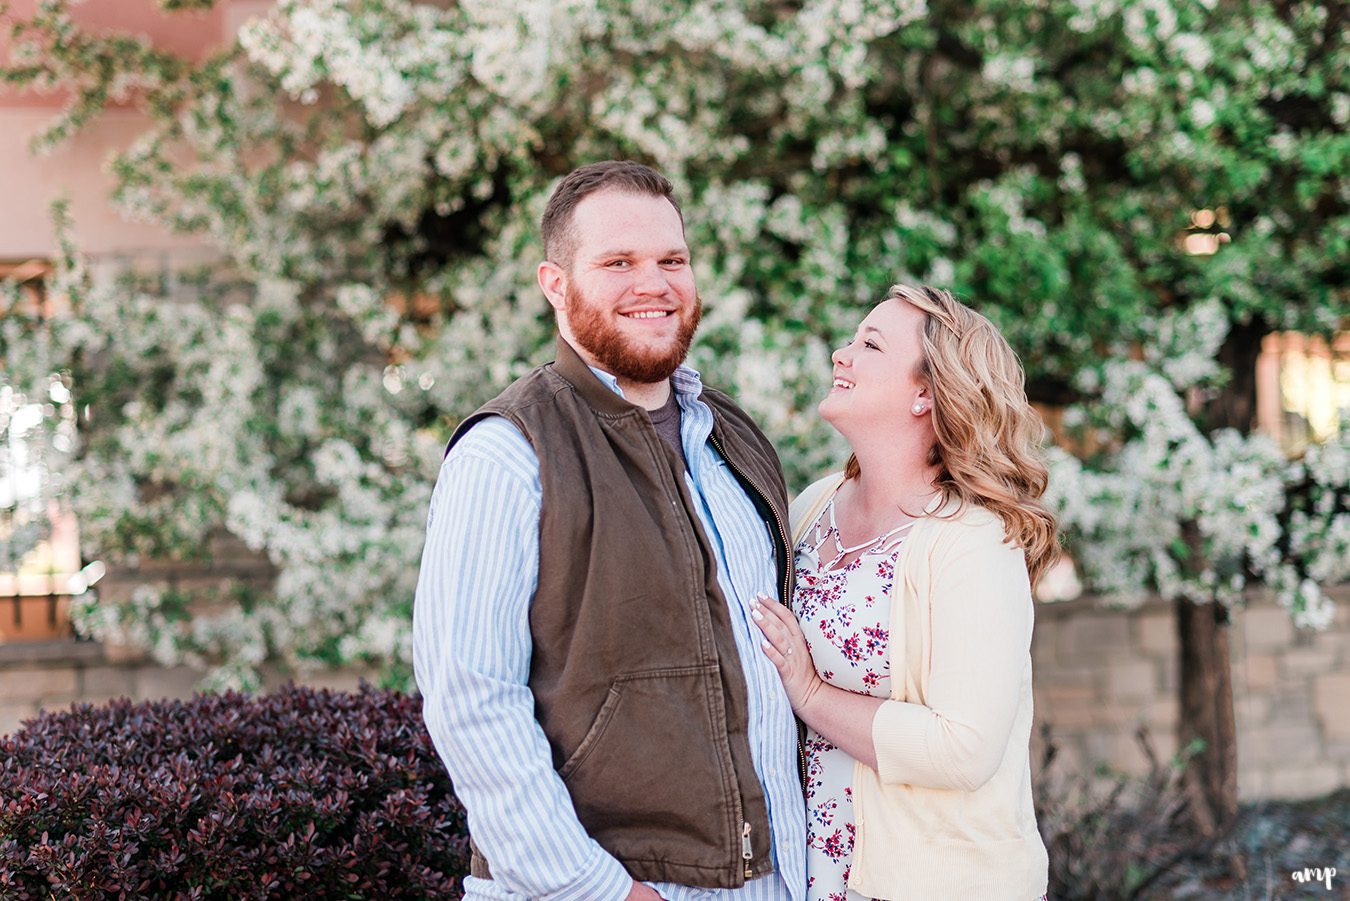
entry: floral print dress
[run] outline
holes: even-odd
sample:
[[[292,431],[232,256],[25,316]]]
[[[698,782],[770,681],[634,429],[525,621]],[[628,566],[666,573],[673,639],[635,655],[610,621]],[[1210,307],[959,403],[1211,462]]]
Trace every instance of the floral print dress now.
[[[887,651],[895,567],[905,529],[882,536],[851,554],[840,544],[831,501],[813,530],[809,530],[796,550],[796,586],[795,605],[815,666],[825,682],[850,691],[889,699],[890,677]],[[855,834],[851,786],[855,759],[808,727],[805,748],[807,768],[808,901],[865,901],[864,897],[846,888]]]

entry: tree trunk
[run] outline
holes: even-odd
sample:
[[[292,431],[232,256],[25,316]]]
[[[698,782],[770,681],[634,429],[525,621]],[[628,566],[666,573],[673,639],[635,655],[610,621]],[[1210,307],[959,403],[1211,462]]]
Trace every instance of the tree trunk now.
[[[1197,739],[1204,741],[1203,749],[1190,759],[1184,778],[1191,820],[1201,834],[1210,837],[1222,835],[1235,823],[1237,812],[1237,752],[1230,661],[1227,609],[1218,603],[1199,604],[1180,598],[1175,603],[1179,642],[1180,672],[1179,747],[1183,752]]]
[[[1254,425],[1256,413],[1256,363],[1261,351],[1262,340],[1271,330],[1267,322],[1257,315],[1246,323],[1234,322],[1217,355],[1218,363],[1229,373],[1229,381],[1222,391],[1206,405],[1203,422],[1206,432],[1221,428],[1232,428],[1247,435]]]
[[[1197,739],[1203,742],[1203,749],[1190,759],[1184,780],[1192,823],[1203,836],[1219,836],[1230,830],[1237,818],[1237,745],[1231,676],[1228,609],[1218,602],[1200,604],[1180,598],[1175,603],[1179,645],[1179,748],[1184,751]],[[1249,434],[1254,421],[1256,406],[1256,361],[1269,326],[1260,316],[1246,323],[1234,322],[1217,356],[1231,378],[1223,391],[1206,405],[1202,418],[1207,431],[1228,427]],[[1193,554],[1201,554],[1200,540],[1192,528],[1182,530]]]

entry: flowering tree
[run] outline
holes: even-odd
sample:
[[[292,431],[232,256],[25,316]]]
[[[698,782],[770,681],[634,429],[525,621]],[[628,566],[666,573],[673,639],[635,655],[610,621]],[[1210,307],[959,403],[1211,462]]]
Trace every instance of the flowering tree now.
[[[1232,718],[1223,615],[1253,577],[1269,583],[1302,626],[1330,617],[1319,587],[1348,577],[1347,448],[1343,436],[1293,464],[1252,435],[1252,366],[1261,336],[1278,328],[1328,333],[1348,313],[1350,92],[1344,9],[1335,3],[1141,0],[821,0],[720,2],[289,0],[244,27],[235,46],[193,66],[130,38],[81,34],[61,0],[46,0],[34,20],[19,24],[8,80],[74,92],[38,147],[64,140],[111,99],[137,98],[155,124],[113,161],[119,201],[128,213],[208,236],[228,258],[228,277],[251,287],[208,303],[171,305],[132,284],[93,283],[72,260],[60,276],[75,313],[46,327],[42,355],[20,350],[30,336],[14,312],[0,322],[10,380],[63,372],[91,410],[71,482],[93,554],[199,555],[209,530],[224,527],[273,560],[279,576],[270,592],[202,599],[145,590],[128,605],[88,603],[79,611],[81,629],[150,646],[161,659],[211,662],[216,684],[251,684],[258,661],[275,656],[295,666],[365,661],[407,667],[409,612],[426,502],[444,438],[456,421],[547,354],[552,322],[533,285],[539,214],[555,179],[582,161],[621,156],[649,160],[678,184],[707,313],[693,363],[755,413],[780,449],[793,487],[839,462],[841,447],[812,411],[829,377],[828,352],[893,281],[950,285],[990,315],[1024,356],[1032,399],[1067,406],[1091,456],[1055,455],[1053,489],[1068,543],[1093,588],[1123,600],[1154,592],[1176,599],[1186,635],[1182,718],[1211,742],[1195,798],[1202,822],[1221,826],[1233,807]],[[1188,234],[1216,253],[1186,254]]]

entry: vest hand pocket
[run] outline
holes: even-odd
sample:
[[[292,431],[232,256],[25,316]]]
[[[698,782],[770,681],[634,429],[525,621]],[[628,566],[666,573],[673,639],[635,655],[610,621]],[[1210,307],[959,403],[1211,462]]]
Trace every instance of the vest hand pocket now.
[[[658,848],[684,848],[688,853],[674,863],[706,865],[723,857],[727,847],[739,848],[739,834],[721,833],[740,824],[735,790],[736,780],[721,704],[722,690],[717,664],[662,669],[615,678],[589,730],[558,771],[573,800],[579,820],[601,845],[620,858],[645,859]]]

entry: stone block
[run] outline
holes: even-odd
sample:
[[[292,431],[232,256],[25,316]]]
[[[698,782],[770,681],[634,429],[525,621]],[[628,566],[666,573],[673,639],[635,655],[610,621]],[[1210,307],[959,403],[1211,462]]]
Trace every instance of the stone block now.
[[[1058,684],[1052,683],[1039,686],[1036,694],[1046,709],[1051,710],[1060,705],[1091,705],[1097,701],[1097,693],[1089,686],[1081,684]]]
[[[1069,685],[1049,685],[1039,687],[1034,696],[1034,708],[1039,718],[1059,729],[1077,729],[1090,726],[1094,723],[1093,710],[1099,703],[1096,693],[1089,687]]]
[[[1335,667],[1337,654],[1310,646],[1291,649],[1280,656],[1280,669],[1285,678],[1299,679],[1331,672]]]
[[[1233,678],[1235,691],[1241,686],[1253,691],[1271,688],[1279,681],[1278,660],[1276,656],[1268,653],[1252,653],[1243,660],[1235,661],[1233,668]]]
[[[97,666],[86,668],[80,671],[81,700],[96,697],[103,701],[115,697],[133,697],[136,691],[136,681],[132,668],[123,666]]]
[[[1093,706],[1090,711],[1092,722],[1097,726],[1124,728],[1131,731],[1134,724],[1138,721],[1140,710],[1139,705],[1114,701],[1107,701]]]
[[[1055,623],[1045,624],[1037,622],[1033,629],[1030,651],[1033,661],[1034,669],[1039,670],[1052,667],[1057,663],[1056,647],[1058,640],[1058,630]]]
[[[296,680],[298,684],[318,689],[327,689],[346,692],[355,692],[359,691],[362,680],[372,684],[376,683],[378,674],[374,670],[363,668],[348,668],[350,669],[332,670],[308,674]]]
[[[1254,651],[1278,649],[1289,647],[1293,643],[1294,630],[1291,618],[1282,608],[1259,606],[1247,608],[1239,614],[1242,634],[1246,650],[1250,653]]]
[[[1155,735],[1159,734],[1164,731],[1171,732],[1175,730],[1179,714],[1179,702],[1175,697],[1168,696],[1164,697],[1154,697],[1140,707],[1140,717],[1150,728]]]
[[[38,702],[48,699],[72,698],[78,693],[78,682],[75,667],[16,667],[0,669],[0,702]]]
[[[1049,709],[1043,708],[1040,712],[1044,722],[1049,723],[1052,729],[1066,731],[1080,730],[1092,726],[1096,723],[1094,712],[1095,703],[1087,704],[1062,705]]]
[[[1312,647],[1320,651],[1330,653],[1339,665],[1348,662],[1347,652],[1350,648],[1350,631],[1343,630],[1337,631],[1335,625],[1327,630],[1316,634],[1312,640]]]
[[[1308,765],[1293,767],[1276,767],[1270,772],[1269,797],[1293,800],[1320,797],[1338,789],[1343,785],[1341,768],[1330,762],[1321,762]]]
[[[1142,652],[1155,656],[1175,655],[1177,647],[1176,629],[1175,620],[1172,614],[1164,612],[1150,612],[1139,615],[1134,621],[1134,629],[1137,646]]]
[[[1033,683],[1036,688],[1063,687],[1086,690],[1092,692],[1101,681],[1102,671],[1099,667],[1035,666],[1033,663]]]
[[[1250,693],[1243,696],[1235,697],[1234,706],[1236,724],[1240,737],[1244,730],[1266,723],[1269,719],[1273,705],[1272,700],[1267,694]]]
[[[1107,696],[1112,699],[1129,700],[1141,700],[1150,698],[1157,694],[1158,690],[1155,664],[1152,660],[1140,660],[1111,663],[1107,669]]]
[[[1314,712],[1321,725],[1324,732],[1329,738],[1340,739],[1350,739],[1350,673],[1335,673],[1318,676],[1314,679],[1312,691]]]
[[[105,641],[103,647],[106,661],[110,664],[122,664],[143,663],[149,660],[148,654],[144,650],[131,645]]]
[[[1059,637],[1057,652],[1059,659],[1065,661],[1077,661],[1084,664],[1097,665],[1105,658],[1118,659],[1130,655],[1129,624],[1125,614],[1118,612],[1081,613],[1066,621]]]
[[[1238,736],[1238,757],[1256,764],[1299,767],[1309,765],[1319,760],[1322,752],[1320,731],[1310,724],[1284,725],[1268,724],[1247,730]]]
[[[39,713],[36,703],[19,703],[0,703],[0,737],[11,735],[22,727],[23,722],[34,717]]]
[[[1266,768],[1256,767],[1238,768],[1237,783],[1239,799],[1245,802],[1269,797],[1269,773]]]
[[[1323,755],[1324,759],[1340,762],[1350,767],[1350,737],[1346,737],[1334,735],[1328,735],[1323,745]]]
[[[134,670],[135,700],[157,700],[167,698],[188,698],[193,694],[197,683],[205,675],[202,671],[186,666],[169,667],[143,666]]]
[[[1179,689],[1179,662],[1175,654],[1156,659],[1156,664],[1158,671],[1157,677],[1159,690],[1166,693],[1175,695]]]
[[[1267,694],[1271,700],[1271,722],[1289,723],[1294,722],[1312,722],[1314,718],[1311,690],[1309,684],[1281,684]]]

